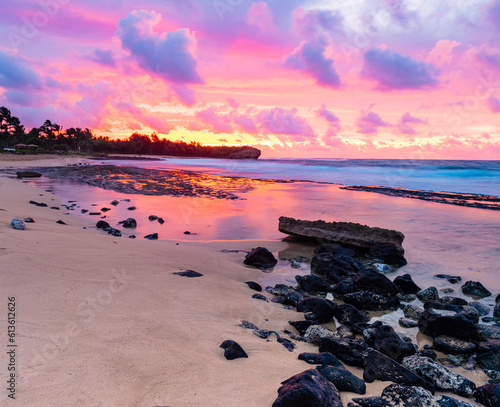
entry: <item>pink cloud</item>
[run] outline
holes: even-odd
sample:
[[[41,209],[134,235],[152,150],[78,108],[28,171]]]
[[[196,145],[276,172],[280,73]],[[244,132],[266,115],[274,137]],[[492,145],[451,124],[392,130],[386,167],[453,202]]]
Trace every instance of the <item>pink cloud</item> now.
[[[378,127],[388,127],[392,124],[384,121],[376,112],[370,111],[358,118],[357,124],[359,129],[357,132],[365,134],[374,134],[378,133]]]
[[[261,125],[262,130],[277,135],[284,135],[293,136],[291,139],[299,142],[314,137],[314,132],[311,126],[301,117],[297,115],[297,109],[288,110],[280,107],[276,107],[274,108],[260,111],[257,115],[257,118]]]
[[[257,134],[259,131],[253,119],[250,117],[246,115],[238,115],[240,116],[235,116],[233,120],[242,130],[250,134]]]
[[[233,128],[228,117],[223,115],[218,115],[217,108],[212,106],[204,110],[200,111],[196,113],[196,118],[200,121],[207,125],[208,125],[208,129],[216,133],[233,133]]]
[[[428,122],[427,121],[411,115],[408,111],[402,115],[402,116],[399,122],[396,127],[402,134],[409,135],[414,135],[418,133],[415,130],[412,126],[412,125],[425,124]]]

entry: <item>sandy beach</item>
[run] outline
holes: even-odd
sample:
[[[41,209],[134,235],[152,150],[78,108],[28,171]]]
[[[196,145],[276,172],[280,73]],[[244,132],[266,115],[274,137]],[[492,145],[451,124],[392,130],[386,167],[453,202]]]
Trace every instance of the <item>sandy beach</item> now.
[[[0,181],[0,223],[2,227],[0,247],[2,275],[2,298],[16,296],[19,377],[16,397],[22,406],[64,406],[70,404],[86,406],[242,406],[261,406],[273,404],[280,382],[307,367],[295,357],[299,351],[313,351],[312,345],[301,343],[293,355],[276,341],[268,342],[237,326],[241,320],[250,320],[261,328],[273,328],[290,318],[290,311],[251,298],[251,292],[243,282],[257,279],[261,271],[246,267],[216,249],[200,244],[179,244],[162,241],[155,242],[114,238],[83,227],[74,217],[28,204],[29,200],[44,200],[59,204],[50,194],[16,180],[2,177]],[[248,352],[249,358],[227,362],[219,345],[226,339],[234,339]],[[9,225],[12,218],[33,217],[37,223],[29,224],[26,231],[13,230]],[[171,273],[187,269],[197,270],[205,275],[201,278],[189,279]],[[258,243],[228,243],[223,248],[249,249]],[[50,160],[50,165],[68,163],[71,159]],[[283,244],[273,242],[269,249],[278,251]],[[30,161],[29,164],[43,165],[41,161]],[[1,364],[8,363],[3,352]],[[56,224],[62,218],[68,225]],[[1,335],[6,344],[5,328]]]
[[[225,253],[220,250],[247,250],[262,245],[274,252],[287,249],[287,242],[223,241],[208,243],[193,243],[158,240],[116,238],[89,228],[79,219],[62,211],[29,205],[30,200],[47,202],[49,206],[62,204],[52,195],[12,177],[0,176],[0,289],[6,310],[8,297],[15,297],[16,315],[17,388],[16,399],[21,406],[172,406],[270,406],[276,398],[278,388],[283,380],[312,367],[296,358],[300,352],[317,352],[317,346],[297,341],[297,348],[291,353],[272,337],[267,341],[238,326],[241,320],[250,321],[261,329],[273,329],[283,334],[284,328],[293,330],[286,321],[304,319],[301,314],[285,309],[279,304],[268,303],[254,299],[245,281],[258,281],[262,271],[243,265],[244,252]],[[21,168],[75,164],[84,159],[21,156],[19,161],[1,156],[0,168]],[[226,360],[219,346],[227,338],[237,341],[249,355],[248,359]],[[10,225],[11,219],[29,217],[35,220],[24,231],[14,230]],[[368,395],[378,395],[390,383],[377,381],[367,385]],[[190,269],[202,273],[202,278],[186,278],[172,273]],[[2,381],[6,376],[7,356],[3,351],[0,360]],[[358,395],[342,391],[344,405]],[[7,345],[5,317],[2,324],[1,343]],[[350,368],[358,377],[362,377],[362,369]],[[473,379],[484,378],[474,372]],[[67,225],[56,224],[62,219]]]

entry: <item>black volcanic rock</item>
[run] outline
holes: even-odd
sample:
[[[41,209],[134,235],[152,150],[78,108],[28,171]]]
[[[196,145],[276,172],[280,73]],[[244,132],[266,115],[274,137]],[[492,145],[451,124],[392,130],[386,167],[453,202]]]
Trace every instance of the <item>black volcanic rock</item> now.
[[[335,316],[338,321],[342,324],[347,325],[352,325],[356,323],[365,323],[370,320],[370,316],[366,312],[359,310],[354,306],[350,304],[343,304],[338,306],[335,312]]]
[[[403,341],[391,326],[387,325],[384,325],[375,330],[373,341],[373,348],[395,360],[400,364],[404,358],[412,355],[416,353],[415,347],[411,343]]]
[[[421,289],[413,280],[410,274],[404,274],[404,275],[396,277],[393,282],[401,291],[402,293],[407,294],[415,294],[421,290]]]
[[[339,365],[335,366],[318,366],[317,370],[321,372],[329,381],[333,383],[336,388],[340,391],[346,391],[351,392],[362,395],[366,393],[366,385],[363,380],[362,380],[353,374],[348,370],[339,362]]]
[[[432,337],[444,335],[467,340],[473,338],[476,331],[475,326],[475,316],[465,311],[458,312],[437,310],[433,309],[425,309],[424,312],[418,322],[420,331]]]
[[[250,289],[261,292],[262,290],[262,286],[259,284],[255,282],[251,281],[248,281],[244,283],[247,284]]]
[[[471,281],[467,281],[463,286],[462,284],[462,292],[466,295],[474,296],[475,297],[484,298],[492,295],[490,291],[485,288],[480,282]]]
[[[475,397],[477,401],[487,407],[496,407],[500,406],[500,384],[486,384],[486,385],[479,387],[476,392]]]
[[[340,394],[333,384],[329,381],[316,369],[310,369],[294,376],[281,383],[283,384],[278,390],[278,397],[271,407],[343,407]]]
[[[312,275],[301,276],[299,275],[295,276],[295,280],[297,281],[299,287],[306,291],[310,293],[327,293],[329,290],[329,286],[324,279],[319,276],[310,274]]]
[[[313,320],[319,323],[326,323],[332,320],[335,315],[335,312],[337,308],[337,304],[334,302],[326,299],[320,298],[308,298],[301,301],[297,304],[297,311],[306,313],[305,317],[309,320]]]
[[[384,275],[372,269],[366,269],[359,272],[353,276],[353,280],[356,287],[361,290],[365,290],[388,297],[397,295],[399,292],[399,288],[389,279]]]
[[[108,223],[104,221],[101,220],[96,223],[96,228],[101,229],[105,229],[110,227],[109,223]]]
[[[203,275],[204,274],[191,270],[185,270],[187,271],[177,272],[172,273],[174,274],[185,277],[191,278],[202,277]]]
[[[149,240],[158,240],[158,233],[152,233],[154,234],[149,234],[143,237],[146,239]]]
[[[127,218],[124,222],[123,220],[122,226],[125,228],[133,228],[137,227],[137,223],[135,219],[133,218]]]
[[[395,297],[388,297],[384,296],[368,291],[359,291],[344,295],[342,298],[346,303],[353,305],[358,309],[369,310],[385,310],[393,308],[397,308],[400,304],[399,300]]]
[[[367,356],[365,369],[363,374],[363,378],[366,382],[370,383],[375,380],[388,381],[409,386],[417,386],[422,387],[434,393],[434,385],[421,377],[402,365],[385,355],[375,350],[371,350]]]
[[[443,335],[435,338],[433,342],[433,347],[437,350],[447,354],[452,354],[456,355],[473,353],[476,348],[476,344],[472,342]]]
[[[225,356],[227,360],[233,360],[239,358],[248,358],[248,355],[246,353],[238,343],[232,340],[225,340],[220,346],[220,348],[224,349],[224,356]]]
[[[357,339],[339,338],[330,338],[323,338],[319,347],[319,352],[329,352],[345,363],[351,366],[364,367],[366,364],[368,355],[371,349],[365,342]]]
[[[373,258],[391,266],[400,267],[406,265],[407,261],[399,249],[391,245],[379,245],[370,249],[368,254]]]
[[[272,268],[277,264],[277,260],[271,252],[266,248],[262,247],[258,247],[251,250],[245,257],[244,264],[252,266],[259,268]]]

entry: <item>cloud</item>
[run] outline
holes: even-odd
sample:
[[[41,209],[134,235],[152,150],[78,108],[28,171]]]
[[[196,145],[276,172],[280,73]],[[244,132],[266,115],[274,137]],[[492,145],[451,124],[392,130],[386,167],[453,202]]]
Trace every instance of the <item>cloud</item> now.
[[[500,31],[500,0],[493,0],[490,5],[486,8],[487,17],[496,29]]]
[[[403,134],[409,135],[413,135],[417,134],[417,133],[411,125],[425,124],[428,122],[427,121],[411,115],[408,111],[402,115],[402,116],[399,122],[396,127]]]
[[[27,66],[25,62],[14,56],[6,54],[0,50],[0,87],[17,90],[22,89],[41,89],[41,85],[42,81],[40,75]]]
[[[340,120],[337,116],[327,109],[325,104],[320,105],[322,106],[315,112],[320,116],[323,117],[329,122],[330,126],[329,131],[335,132],[335,133],[341,130],[340,121]]]
[[[487,101],[490,108],[493,113],[496,113],[500,112],[500,99],[496,98],[493,96],[491,96]]]
[[[242,130],[250,134],[257,134],[259,131],[254,121],[251,117],[244,115],[238,115],[240,116],[235,116],[233,120]]]
[[[432,65],[423,63],[412,58],[387,49],[371,49],[364,53],[364,64],[362,72],[362,76],[374,80],[378,83],[378,89],[385,91],[407,89],[421,89],[438,86],[438,82],[437,78],[438,72],[436,68]]]
[[[364,114],[358,119],[357,124],[359,129],[358,132],[365,134],[374,134],[378,133],[378,127],[387,127],[391,126],[391,124],[382,120],[382,119],[376,112],[370,111]]]
[[[294,136],[290,139],[294,141],[305,141],[310,138],[314,137],[314,132],[311,126],[301,117],[297,115],[297,109],[288,110],[280,107],[276,107],[274,108],[260,111],[257,115],[257,119],[260,123],[263,131],[271,133],[275,135],[285,135]]]
[[[112,67],[116,67],[116,62],[114,58],[113,53],[111,50],[107,50],[95,49],[93,54],[87,58],[102,65]]]
[[[327,132],[323,137],[322,140],[324,144],[330,147],[341,148],[345,146],[345,144],[341,138],[339,137],[334,129],[330,128]]]
[[[194,35],[188,29],[180,29],[158,35],[152,28],[161,21],[161,15],[153,11],[135,10],[126,17],[119,20],[117,33],[122,43],[123,48],[128,49],[142,68],[154,76],[162,78],[171,85],[174,92],[185,104],[192,105],[194,101],[194,93],[188,90],[186,86],[190,84],[203,84],[203,80],[197,71],[197,62],[191,51],[195,43]]]
[[[228,97],[226,99],[227,103],[228,101],[229,106],[233,108],[233,109],[237,109],[239,106],[239,104],[234,98]]]
[[[318,85],[326,87],[339,88],[341,84],[339,75],[334,68],[334,59],[325,57],[326,45],[322,42],[313,43],[304,41],[290,55],[286,56],[284,64],[286,68],[294,70],[299,70],[316,79]]]
[[[199,120],[209,126],[208,130],[210,130],[216,133],[233,133],[233,128],[228,117],[219,115],[216,107],[212,106],[204,110],[197,112],[195,116]]]
[[[306,10],[301,7],[294,11],[293,16],[295,29],[305,38],[310,41],[316,41],[325,33],[343,33],[343,22],[344,18],[340,12],[336,10],[319,10],[315,9],[311,10]]]
[[[248,12],[246,21],[248,25],[255,27],[263,33],[272,33],[276,32],[276,28],[274,24],[272,11],[265,2],[258,2],[256,3],[252,3]]]

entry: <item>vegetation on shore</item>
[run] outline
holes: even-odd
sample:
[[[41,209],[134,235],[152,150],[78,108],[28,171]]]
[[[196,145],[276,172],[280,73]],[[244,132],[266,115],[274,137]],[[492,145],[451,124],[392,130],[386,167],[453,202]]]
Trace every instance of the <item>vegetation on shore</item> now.
[[[95,136],[90,129],[74,128],[63,129],[60,125],[47,120],[39,127],[34,127],[28,133],[17,117],[13,116],[7,107],[0,107],[0,149],[21,146],[20,151],[34,150],[48,152],[76,152],[97,153],[140,154],[220,158],[259,158],[261,151],[255,148],[247,146],[236,147],[224,146],[204,146],[197,142],[186,143],[182,141],[172,141],[165,139],[161,139],[154,133],[149,136],[135,132],[125,140],[116,139],[100,136]]]

